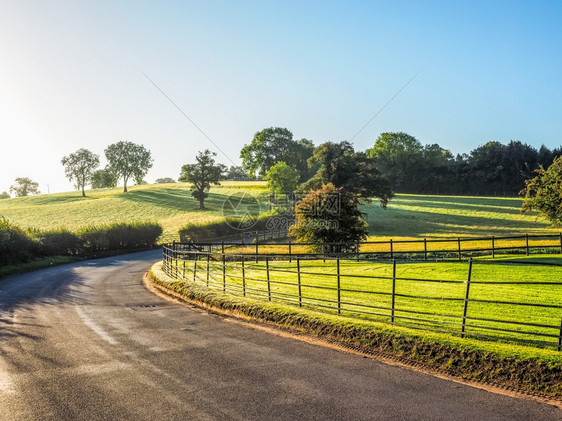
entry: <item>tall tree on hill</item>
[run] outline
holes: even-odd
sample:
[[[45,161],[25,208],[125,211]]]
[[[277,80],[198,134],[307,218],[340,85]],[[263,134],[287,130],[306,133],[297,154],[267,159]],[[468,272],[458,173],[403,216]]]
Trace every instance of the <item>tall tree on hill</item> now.
[[[423,160],[423,145],[414,137],[408,134],[401,132],[386,132],[381,134],[376,140],[374,146],[366,151],[368,155],[374,159],[376,166],[384,177],[388,179],[393,189],[401,190],[411,182],[413,173],[416,172]]]
[[[345,141],[339,143],[327,142],[315,148],[313,155],[309,160],[310,166],[318,166],[318,170],[315,176],[302,185],[299,189],[304,191],[320,189],[324,185],[331,183],[337,188],[342,188],[347,192],[355,194],[360,201],[369,201],[374,197],[379,198],[381,206],[385,207],[393,195],[390,185],[377,169],[374,160],[362,152],[356,152],[350,142]]]
[[[15,179],[15,184],[10,187],[10,193],[14,193],[16,197],[24,197],[30,195],[36,194],[40,194],[40,191],[38,189],[39,184],[33,181],[27,177],[20,177]]]
[[[124,192],[127,192],[127,183],[130,177],[132,177],[139,182],[153,165],[151,154],[143,145],[139,145],[128,141],[121,141],[107,147],[104,152],[108,163],[108,169],[119,177],[123,178],[124,186]]]
[[[224,178],[227,169],[225,165],[216,163],[214,158],[217,154],[208,150],[197,153],[196,164],[186,164],[182,166],[179,181],[191,183],[193,187],[192,196],[199,201],[200,209],[205,211],[204,201],[208,196],[208,192],[212,184],[218,185]]]
[[[85,197],[85,185],[89,183],[94,173],[94,171],[100,164],[99,156],[86,149],[81,148],[76,152],[62,158],[61,162],[65,170],[65,174],[70,181],[75,180],[76,187],[82,191],[82,196]]]
[[[310,140],[302,139],[298,141],[294,141],[292,132],[285,128],[271,127],[256,133],[250,144],[244,146],[241,151],[242,165],[245,172],[252,178],[259,176],[264,177],[271,167],[279,162],[284,162],[288,165],[297,169],[299,172],[300,181],[302,182],[309,178],[309,173],[307,160],[312,154],[314,146]]]

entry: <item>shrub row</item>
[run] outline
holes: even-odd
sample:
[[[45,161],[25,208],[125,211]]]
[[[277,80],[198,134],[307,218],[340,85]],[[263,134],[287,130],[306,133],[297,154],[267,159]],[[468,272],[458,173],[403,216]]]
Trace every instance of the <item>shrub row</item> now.
[[[191,241],[197,242],[240,234],[247,231],[262,231],[268,229],[268,221],[274,217],[274,213],[269,212],[260,215],[256,219],[248,221],[243,219],[231,218],[226,218],[220,221],[202,224],[187,224],[179,230],[180,241],[184,242]]]
[[[117,223],[86,227],[76,232],[72,232],[66,229],[46,230],[29,229],[25,230],[11,223],[4,218],[0,216],[0,266],[27,262],[35,258],[51,256],[83,256],[104,251],[142,249],[153,247],[162,232],[162,228],[159,224],[151,222]]]

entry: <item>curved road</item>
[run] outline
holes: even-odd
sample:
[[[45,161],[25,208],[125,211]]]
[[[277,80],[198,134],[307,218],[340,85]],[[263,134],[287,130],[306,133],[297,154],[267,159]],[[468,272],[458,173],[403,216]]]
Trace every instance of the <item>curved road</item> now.
[[[274,420],[332,419],[345,420],[380,419],[553,420],[562,418],[562,410],[533,401],[499,395],[369,359],[265,332],[183,305],[171,303],[149,292],[141,283],[142,274],[161,254],[157,251],[146,252],[55,267],[0,281],[0,420]]]

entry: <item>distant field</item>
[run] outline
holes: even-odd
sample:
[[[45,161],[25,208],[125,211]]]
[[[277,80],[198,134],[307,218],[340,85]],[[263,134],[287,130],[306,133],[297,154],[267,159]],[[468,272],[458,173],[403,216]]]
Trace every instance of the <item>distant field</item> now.
[[[258,206],[256,201],[250,200],[253,195],[259,197],[266,194],[265,182],[223,182],[221,186],[213,187],[205,204],[208,211],[199,211],[199,204],[191,195],[188,184],[182,183],[134,186],[129,187],[129,193],[123,193],[122,188],[88,190],[84,199],[79,191],[73,192],[34,196],[4,200],[0,201],[0,214],[12,222],[23,227],[32,227],[47,229],[63,227],[73,230],[88,225],[119,221],[152,220],[162,223],[165,234],[176,234],[179,228],[189,223],[203,223],[207,221],[221,220],[224,213],[232,213],[227,201],[231,197],[237,201],[246,192],[246,202],[254,215],[269,209]]]
[[[118,221],[155,220],[162,224],[165,234],[176,234],[177,230],[188,223],[198,223],[221,220],[225,212],[233,216],[232,209],[241,198],[254,216],[269,209],[266,199],[267,192],[265,182],[223,182],[221,186],[213,187],[206,202],[207,211],[199,211],[198,204],[191,195],[187,183],[133,186],[127,194],[122,192],[122,188],[89,190],[86,198],[82,198],[80,192],[73,192],[0,200],[0,215],[21,226],[48,229],[63,227],[73,230],[86,225]],[[520,214],[521,199],[515,198],[469,197],[410,195],[399,194],[393,199],[385,211],[375,202],[361,209],[367,213],[370,234],[379,238],[409,238],[450,236],[455,237],[557,232],[561,229],[552,229],[545,220],[534,214]],[[259,201],[252,200],[253,196],[259,197]]]

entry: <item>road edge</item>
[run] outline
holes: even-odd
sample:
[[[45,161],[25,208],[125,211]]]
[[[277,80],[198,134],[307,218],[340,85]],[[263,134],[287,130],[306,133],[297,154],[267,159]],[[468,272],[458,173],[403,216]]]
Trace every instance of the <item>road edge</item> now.
[[[530,399],[555,406],[562,410],[562,396],[536,390],[536,385],[527,381],[520,385],[504,381],[500,377],[497,381],[482,380],[478,377],[488,374],[481,371],[453,373],[441,367],[429,364],[423,358],[423,352],[416,359],[389,351],[365,340],[364,331],[354,331],[350,337],[345,325],[318,328],[318,320],[313,320],[298,312],[283,315],[281,321],[271,317],[266,308],[262,307],[258,312],[254,303],[243,304],[237,300],[234,304],[230,298],[221,299],[221,293],[206,294],[206,289],[187,281],[165,280],[159,278],[151,268],[143,277],[143,283],[148,290],[166,299],[196,307],[205,311],[228,318],[232,322],[246,325],[283,336],[378,360],[385,363],[413,370],[458,383],[485,390],[490,392],[519,398]],[[461,358],[470,359],[470,355],[460,355]],[[381,336],[380,332],[372,332],[377,336]],[[416,348],[417,344],[408,344]],[[516,366],[519,361],[512,361]]]

